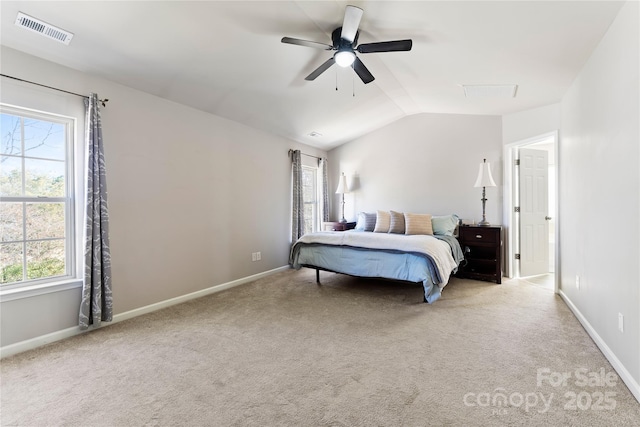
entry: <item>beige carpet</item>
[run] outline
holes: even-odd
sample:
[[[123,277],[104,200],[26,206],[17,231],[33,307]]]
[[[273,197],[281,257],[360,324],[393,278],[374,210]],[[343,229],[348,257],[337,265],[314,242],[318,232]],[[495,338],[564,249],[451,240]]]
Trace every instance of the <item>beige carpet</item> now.
[[[640,406],[560,298],[546,289],[513,280],[497,284],[452,278],[441,299],[432,305],[423,304],[420,286],[322,273],[323,286],[316,286],[314,270],[286,271],[246,285],[114,325],[6,359],[1,362],[1,424],[5,426],[369,426],[497,426],[501,425],[640,426]],[[550,385],[567,372],[567,383]],[[589,375],[593,384],[584,384],[581,377]],[[595,384],[602,374],[608,383]]]

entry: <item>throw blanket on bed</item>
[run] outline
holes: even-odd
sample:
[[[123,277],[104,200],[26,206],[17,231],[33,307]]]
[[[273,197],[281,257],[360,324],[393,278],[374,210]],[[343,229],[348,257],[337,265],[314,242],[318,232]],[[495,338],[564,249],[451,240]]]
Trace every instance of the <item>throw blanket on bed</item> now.
[[[464,255],[462,249],[459,244],[455,236],[441,235],[432,235],[436,238],[444,241],[448,243],[451,248],[452,254],[457,266],[460,262],[464,260]]]
[[[296,249],[300,244],[318,244],[388,251],[416,253],[424,256],[433,261],[438,276],[434,283],[447,283],[451,273],[458,265],[452,255],[451,245],[430,235],[411,235],[365,232],[324,232],[307,234],[301,237],[293,247],[291,259],[293,260]]]

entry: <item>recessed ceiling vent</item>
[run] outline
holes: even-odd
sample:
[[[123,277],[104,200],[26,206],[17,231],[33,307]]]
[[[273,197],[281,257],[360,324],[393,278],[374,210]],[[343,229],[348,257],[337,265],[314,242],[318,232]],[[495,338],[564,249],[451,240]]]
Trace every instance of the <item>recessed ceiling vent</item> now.
[[[68,46],[74,34],[27,15],[19,11],[15,23],[18,26],[40,34],[44,36],[62,43]]]

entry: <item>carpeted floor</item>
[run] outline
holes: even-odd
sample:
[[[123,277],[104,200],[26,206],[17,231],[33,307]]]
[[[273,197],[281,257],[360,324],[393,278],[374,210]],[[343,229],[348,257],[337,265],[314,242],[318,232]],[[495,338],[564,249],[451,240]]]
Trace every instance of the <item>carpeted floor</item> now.
[[[640,426],[640,406],[561,299],[549,290],[514,280],[505,280],[502,285],[453,278],[439,301],[431,305],[422,303],[421,286],[355,278],[322,272],[322,286],[316,286],[314,270],[286,271],[251,283],[1,360],[1,425],[6,426],[377,426],[515,426],[519,425],[586,426]]]

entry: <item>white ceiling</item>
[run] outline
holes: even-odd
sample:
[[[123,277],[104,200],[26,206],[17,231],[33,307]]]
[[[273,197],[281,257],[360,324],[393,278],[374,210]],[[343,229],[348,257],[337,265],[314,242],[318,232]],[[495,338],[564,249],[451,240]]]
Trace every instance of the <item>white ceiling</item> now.
[[[327,150],[404,117],[420,112],[501,115],[558,102],[607,29],[623,3],[608,1],[499,1],[495,2],[379,1],[125,1],[1,1],[1,44],[51,61],[291,139]],[[330,33],[341,24],[347,3],[365,9],[360,26],[360,43],[412,38],[414,48],[409,52],[358,54],[377,80],[365,86],[352,71],[334,66],[311,83],[303,78],[331,56],[331,52],[279,42],[285,36],[331,44]],[[13,25],[18,10],[75,34],[69,47]],[[507,99],[465,98],[460,84],[518,84],[517,97]],[[319,137],[308,136],[313,131],[323,134]]]

